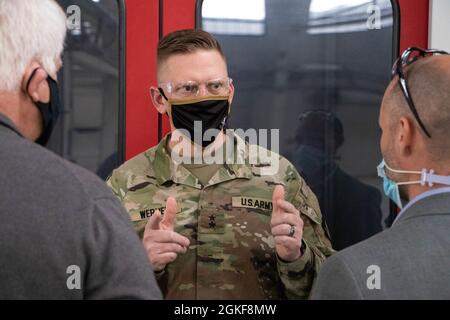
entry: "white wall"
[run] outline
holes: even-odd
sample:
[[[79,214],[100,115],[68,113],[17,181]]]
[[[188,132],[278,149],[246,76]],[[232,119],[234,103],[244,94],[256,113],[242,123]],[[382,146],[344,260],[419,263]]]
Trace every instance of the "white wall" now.
[[[450,0],[430,0],[430,17],[429,40],[429,48],[443,49],[450,52]]]

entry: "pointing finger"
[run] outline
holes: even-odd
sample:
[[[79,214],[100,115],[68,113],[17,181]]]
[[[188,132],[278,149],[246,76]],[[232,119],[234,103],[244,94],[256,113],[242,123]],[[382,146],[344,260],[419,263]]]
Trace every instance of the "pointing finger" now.
[[[147,223],[145,227],[145,233],[146,233],[151,230],[159,230],[159,226],[162,219],[160,211],[158,210],[151,216]]]
[[[163,219],[162,218],[161,225],[161,229],[166,230],[173,230],[177,211],[178,211],[178,207],[175,198],[171,197],[169,197],[166,204],[166,208]]]

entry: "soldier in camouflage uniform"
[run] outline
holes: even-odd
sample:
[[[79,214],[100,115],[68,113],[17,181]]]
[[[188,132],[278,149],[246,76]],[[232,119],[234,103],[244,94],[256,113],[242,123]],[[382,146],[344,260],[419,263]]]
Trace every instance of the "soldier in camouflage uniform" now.
[[[333,253],[329,239],[322,227],[322,218],[317,199],[293,166],[283,157],[257,146],[250,146],[235,134],[222,131],[216,137],[215,141],[202,150],[212,149],[224,154],[226,161],[220,165],[207,165],[201,170],[214,168],[206,179],[196,171],[173,157],[174,144],[173,134],[178,127],[174,125],[174,108],[196,109],[192,103],[208,103],[214,100],[220,105],[221,96],[225,93],[226,101],[231,103],[234,91],[232,84],[217,92],[207,83],[203,92],[191,82],[183,87],[182,95],[169,87],[152,89],[153,101],[159,112],[169,114],[173,131],[156,146],[130,160],[116,170],[108,180],[108,184],[127,209],[148,253],[164,295],[168,299],[304,299],[308,297],[313,281],[326,257]],[[226,65],[220,46],[212,36],[202,31],[183,30],[170,34],[160,41],[158,56],[158,76],[160,84],[166,81],[180,82],[203,77],[207,80],[223,77],[226,72]],[[190,98],[201,93],[201,97],[179,106],[184,94]],[[267,175],[264,170],[274,167],[276,161],[275,174]],[[268,157],[250,157],[264,151]]]

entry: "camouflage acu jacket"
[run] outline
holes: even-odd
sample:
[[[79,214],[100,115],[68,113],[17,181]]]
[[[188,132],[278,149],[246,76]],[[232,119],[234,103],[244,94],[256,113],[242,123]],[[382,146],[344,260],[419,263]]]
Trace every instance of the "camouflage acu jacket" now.
[[[178,210],[174,231],[189,238],[191,243],[187,253],[181,255],[158,276],[161,289],[166,299],[263,299],[308,298],[313,281],[326,257],[333,253],[330,242],[322,227],[322,219],[317,199],[293,166],[284,158],[275,154],[280,163],[276,174],[265,176],[260,171],[272,164],[260,162],[251,164],[249,159],[249,145],[234,135],[234,154],[244,158],[244,163],[238,164],[230,158],[211,179],[207,185],[202,186],[196,177],[181,165],[172,159],[166,148],[168,136],[157,146],[130,160],[113,172],[107,183],[128,211],[140,237],[150,216],[157,210],[164,211],[167,198],[171,196],[177,198]],[[271,231],[272,194],[276,184],[285,185],[286,199],[297,207],[304,222],[303,249],[304,253],[300,259],[291,263],[286,263],[278,259]]]

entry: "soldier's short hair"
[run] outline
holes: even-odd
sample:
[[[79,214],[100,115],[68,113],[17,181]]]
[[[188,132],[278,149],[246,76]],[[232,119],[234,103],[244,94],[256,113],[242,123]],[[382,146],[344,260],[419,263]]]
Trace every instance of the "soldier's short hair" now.
[[[159,41],[157,54],[158,66],[161,66],[170,56],[178,54],[187,54],[192,53],[198,50],[217,50],[225,60],[225,56],[219,42],[208,32],[201,30],[186,29],[184,30],[180,30],[170,33]]]

